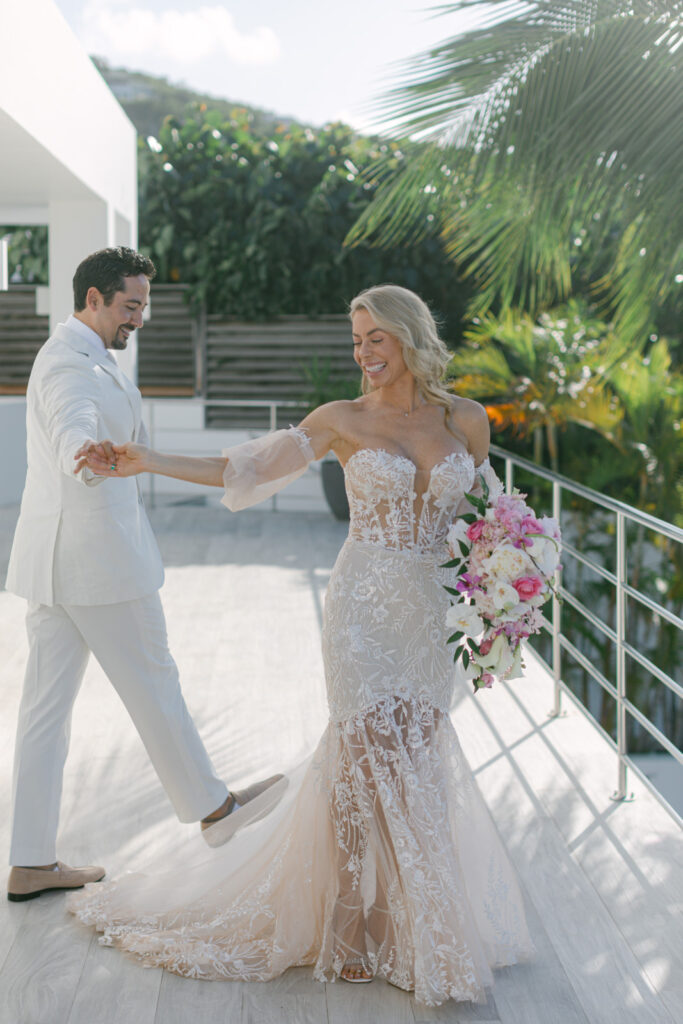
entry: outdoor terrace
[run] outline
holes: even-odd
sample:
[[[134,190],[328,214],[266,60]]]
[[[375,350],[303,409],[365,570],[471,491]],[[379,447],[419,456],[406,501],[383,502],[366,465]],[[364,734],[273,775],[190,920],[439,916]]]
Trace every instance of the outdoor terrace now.
[[[554,683],[544,667],[530,654],[527,678],[473,696],[467,687],[456,693],[452,717],[468,758],[522,882],[537,955],[534,963],[500,971],[486,1006],[447,1004],[436,1010],[424,1009],[410,996],[378,981],[366,986],[314,983],[307,969],[296,969],[270,984],[202,983],[140,966],[118,951],[99,946],[96,935],[65,912],[62,894],[18,904],[0,901],[0,1024],[248,1024],[409,1024],[432,1021],[527,1024],[672,1024],[683,1019],[683,946],[680,929],[683,849],[678,825],[636,776],[628,777],[633,802],[614,802],[616,753],[568,700],[563,717],[548,717],[554,702]],[[179,664],[186,699],[220,773],[235,786],[299,762],[311,751],[327,720],[319,639],[325,585],[346,529],[324,509],[315,474],[307,474],[292,493],[279,497],[279,510],[259,509],[231,515],[213,498],[177,503],[164,494],[150,513],[167,569],[163,595],[171,648]],[[91,660],[75,711],[63,803],[60,856],[74,863],[104,863],[111,877],[144,864],[197,826],[178,825],[132,725],[98,665]],[[11,761],[17,708],[26,655],[23,600],[0,592],[0,844],[8,847]],[[0,563],[5,565],[18,508],[0,508]]]

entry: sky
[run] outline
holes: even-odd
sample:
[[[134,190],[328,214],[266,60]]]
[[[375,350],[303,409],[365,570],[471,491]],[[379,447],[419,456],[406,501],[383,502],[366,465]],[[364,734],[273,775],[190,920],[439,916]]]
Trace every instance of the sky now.
[[[468,12],[433,17],[440,0],[207,0],[56,0],[57,6],[89,54],[103,57],[112,65],[163,76],[203,92],[266,109],[315,125],[341,119],[361,130],[372,124],[368,105],[392,83],[392,64],[467,29],[473,20]]]

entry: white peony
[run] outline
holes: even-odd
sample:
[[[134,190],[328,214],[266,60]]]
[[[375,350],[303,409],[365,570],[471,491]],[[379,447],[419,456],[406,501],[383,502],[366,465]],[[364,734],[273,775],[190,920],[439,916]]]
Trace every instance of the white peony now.
[[[529,555],[533,560],[542,574],[547,578],[552,576],[558,566],[560,554],[558,543],[546,536],[534,536],[531,545],[527,550]]]
[[[498,616],[499,612],[490,596],[486,592],[480,591],[476,591],[473,595],[472,600],[479,614],[486,617],[487,619],[492,620]]]
[[[542,516],[539,520],[545,535],[559,541],[561,537],[560,527],[557,519],[553,517]]]
[[[515,588],[502,580],[495,580],[492,585],[490,582],[487,588],[487,593],[491,598],[495,608],[499,611],[509,612],[520,603],[518,594]]]
[[[513,545],[502,544],[482,564],[483,571],[489,576],[499,581],[508,583],[533,570],[533,564],[527,556],[523,548],[515,548]]]
[[[473,605],[461,603],[451,605],[446,616],[446,624],[448,628],[465,634],[474,637],[478,636],[484,629],[484,624],[476,609]]]

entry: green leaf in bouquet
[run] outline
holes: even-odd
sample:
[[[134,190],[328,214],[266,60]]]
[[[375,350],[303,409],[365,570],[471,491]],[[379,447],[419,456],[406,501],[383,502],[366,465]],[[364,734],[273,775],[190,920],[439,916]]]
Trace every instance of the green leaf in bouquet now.
[[[461,631],[457,631],[448,638],[447,643],[451,643],[459,641],[463,636],[465,634]]]
[[[474,518],[484,517],[487,507],[487,503],[485,499],[477,495],[468,492],[464,496],[477,510],[479,516]]]
[[[466,558],[469,554],[470,549],[463,541],[457,541],[462,554]]]
[[[469,652],[466,648],[463,649],[462,660],[464,668],[467,669],[469,666],[470,660],[470,656]]]
[[[453,596],[460,597],[460,592],[458,591],[454,588],[444,585],[444,589],[451,595]]]
[[[468,524],[475,522],[479,517],[473,513],[467,513],[459,517]]]
[[[442,568],[447,568],[449,569],[454,568],[458,568],[462,563],[462,558],[458,557],[448,561],[439,566]]]
[[[457,647],[453,656],[453,661],[455,665],[463,652],[464,648],[462,647]]]

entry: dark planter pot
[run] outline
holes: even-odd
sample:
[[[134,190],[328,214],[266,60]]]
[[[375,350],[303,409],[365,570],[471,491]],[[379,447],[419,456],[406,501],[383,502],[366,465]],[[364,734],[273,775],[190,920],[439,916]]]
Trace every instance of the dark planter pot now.
[[[333,460],[326,460],[321,463],[321,470],[323,490],[329,507],[335,518],[341,521],[349,521],[349,507],[345,489],[343,466],[335,459]]]

